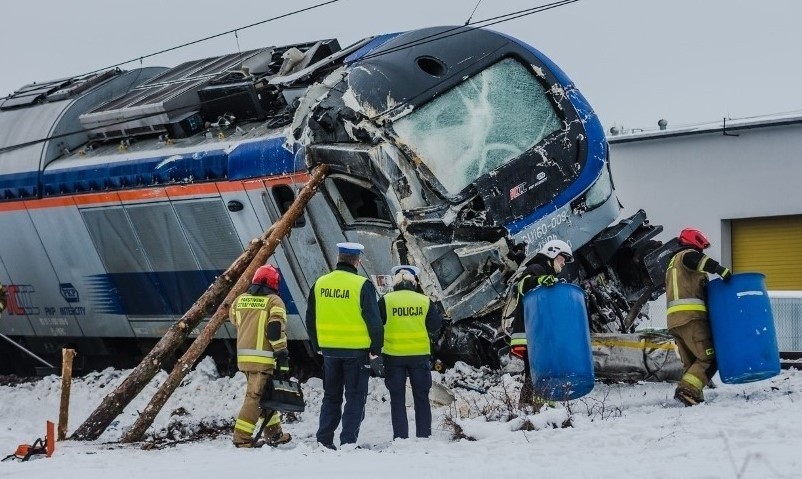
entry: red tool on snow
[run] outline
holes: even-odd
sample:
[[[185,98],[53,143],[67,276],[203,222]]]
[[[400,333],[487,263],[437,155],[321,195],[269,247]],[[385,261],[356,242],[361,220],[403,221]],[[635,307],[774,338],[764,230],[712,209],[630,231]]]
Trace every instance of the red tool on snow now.
[[[39,438],[34,441],[33,444],[23,444],[19,445],[14,453],[7,456],[1,461],[16,459],[22,462],[28,461],[32,456],[44,454],[48,459],[52,454],[55,448],[55,444],[54,423],[50,421],[46,421],[46,435],[44,439]]]

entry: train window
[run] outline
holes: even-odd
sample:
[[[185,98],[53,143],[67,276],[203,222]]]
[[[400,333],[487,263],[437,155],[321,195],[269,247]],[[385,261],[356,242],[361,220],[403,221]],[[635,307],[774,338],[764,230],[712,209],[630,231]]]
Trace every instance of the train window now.
[[[328,178],[326,181],[330,195],[346,224],[350,225],[358,223],[377,223],[392,226],[392,218],[384,200],[377,194],[369,189],[355,183],[338,178]]]
[[[89,208],[81,211],[88,230],[107,271],[111,273],[135,273],[149,271],[148,262],[129,220],[121,207]]]
[[[548,92],[528,67],[513,59],[507,58],[489,67],[395,122],[393,127],[398,139],[416,153],[449,194],[455,195],[478,178],[516,158],[562,127],[562,121],[554,107]]]
[[[125,210],[138,237],[144,253],[155,271],[190,271],[198,268],[175,212],[169,203],[155,203],[132,205],[125,205]]]
[[[588,210],[594,209],[604,203],[612,194],[612,183],[608,167],[603,169],[601,174],[597,181],[588,189],[585,195],[585,203]]]
[[[443,290],[447,288],[463,274],[464,268],[456,253],[450,250],[431,263],[432,268]]]
[[[295,199],[295,193],[289,186],[283,185],[272,187],[271,191],[274,200],[279,209],[281,215],[285,214],[293,203]],[[292,227],[294,228],[303,227],[305,224],[305,218],[303,213],[297,218]]]
[[[235,229],[228,212],[220,198],[176,201],[173,205],[190,246],[202,270],[224,270],[242,253],[242,244]]]

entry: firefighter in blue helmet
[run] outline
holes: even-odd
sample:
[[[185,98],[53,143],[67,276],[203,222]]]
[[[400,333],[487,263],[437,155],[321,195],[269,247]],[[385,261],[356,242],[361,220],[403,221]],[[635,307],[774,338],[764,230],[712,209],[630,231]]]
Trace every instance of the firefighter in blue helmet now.
[[[718,274],[725,282],[731,278],[731,272],[725,267],[701,252],[710,246],[710,242],[700,230],[688,228],[681,231],[678,240],[683,249],[674,255],[669,263],[666,275],[667,320],[669,332],[674,336],[683,366],[683,376],[675,391],[675,398],[687,406],[692,406],[704,401],[703,388],[718,370],[707,312],[706,286],[708,281],[707,274]]]
[[[552,287],[557,281],[557,275],[561,272],[564,265],[573,261],[573,254],[570,246],[562,240],[555,239],[547,242],[528,263],[521,278],[518,282],[514,292],[517,296],[517,303],[511,328],[510,354],[524,360],[524,381],[519,400],[519,406],[530,405],[538,406],[542,405],[542,401],[534,396],[527,347],[523,306],[523,295],[538,286]]]
[[[289,369],[286,330],[286,313],[285,306],[278,293],[280,278],[279,271],[273,266],[268,264],[257,269],[247,292],[238,296],[230,307],[229,318],[237,330],[237,355],[238,369],[245,374],[247,382],[246,395],[243,404],[235,422],[233,441],[236,447],[259,447],[266,444],[274,446],[291,441],[291,435],[282,432],[280,413],[274,410],[262,411],[259,405],[263,389],[275,370],[280,369],[285,371]],[[260,415],[266,423],[264,429],[264,439],[252,437]]]
[[[373,283],[358,274],[361,253],[364,248],[360,243],[338,243],[338,261],[335,270],[318,278],[309,293],[306,317],[306,324],[311,344],[324,357],[324,394],[321,407],[319,428],[316,435],[317,441],[325,448],[336,449],[332,439],[342,418],[341,445],[356,443],[364,413],[371,367],[379,363],[383,339],[383,328],[377,305],[377,293]],[[345,404],[343,408],[343,393],[345,397]]]
[[[385,383],[390,395],[393,438],[408,438],[408,424],[405,401],[407,376],[411,384],[415,415],[416,437],[430,437],[432,416],[428,396],[432,385],[431,370],[431,345],[430,338],[435,338],[442,325],[442,317],[433,302],[426,296],[417,292],[419,271],[417,267],[408,265],[402,265],[392,268],[393,291],[379,299],[379,309],[385,329],[384,333]]]

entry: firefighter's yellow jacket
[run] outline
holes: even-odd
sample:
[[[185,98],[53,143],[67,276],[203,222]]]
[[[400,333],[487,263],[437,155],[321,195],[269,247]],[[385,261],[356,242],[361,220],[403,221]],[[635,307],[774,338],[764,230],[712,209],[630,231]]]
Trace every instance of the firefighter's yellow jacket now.
[[[286,326],[286,312],[284,303],[277,294],[261,295],[246,293],[237,297],[230,309],[229,319],[235,326],[237,330],[237,347],[238,369],[243,372],[266,371],[272,371],[275,367],[275,360],[274,353],[287,349]],[[269,331],[280,332],[269,335]],[[278,339],[271,340],[271,336]]]

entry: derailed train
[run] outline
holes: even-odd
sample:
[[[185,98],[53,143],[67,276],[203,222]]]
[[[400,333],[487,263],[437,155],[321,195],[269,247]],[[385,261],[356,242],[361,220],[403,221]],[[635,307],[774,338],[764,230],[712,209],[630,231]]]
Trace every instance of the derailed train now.
[[[516,39],[487,30],[464,27],[439,27],[367,38],[343,49],[335,39],[267,48],[182,63],[176,67],[114,70],[22,87],[0,102],[0,280],[9,287],[8,309],[0,320],[0,333],[47,359],[67,343],[78,349],[80,357],[121,365],[139,358],[243,250],[287,209],[315,164],[329,164],[330,174],[271,260],[283,271],[281,293],[288,307],[288,334],[297,358],[306,350],[304,318],[306,295],[316,278],[334,268],[337,241],[359,241],[366,246],[362,271],[384,292],[391,266],[400,262],[420,266],[422,287],[449,320],[438,342],[438,356],[443,360],[495,365],[504,349],[503,306],[517,270],[542,243],[557,236],[571,243],[578,258],[568,276],[586,288],[593,332],[633,330],[643,301],[662,293],[662,267],[671,247],[652,240],[661,227],[649,224],[643,211],[612,226],[620,211],[609,169],[607,144],[599,120],[580,92],[562,71],[539,51]],[[214,346],[218,357],[233,354],[233,328],[220,329]],[[18,350],[0,340],[0,353],[14,356]],[[17,355],[8,364],[24,364]]]

